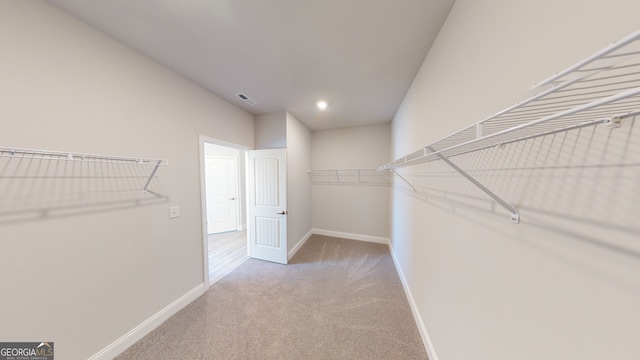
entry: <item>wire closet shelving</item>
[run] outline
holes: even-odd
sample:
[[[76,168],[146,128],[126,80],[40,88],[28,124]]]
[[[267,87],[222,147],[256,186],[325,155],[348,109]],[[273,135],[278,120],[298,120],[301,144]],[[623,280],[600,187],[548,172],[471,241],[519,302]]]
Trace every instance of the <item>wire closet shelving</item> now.
[[[319,170],[309,170],[307,171],[314,185],[345,185],[368,186],[385,186],[391,184],[391,170],[367,169],[349,169],[345,170],[337,169],[323,169]]]
[[[0,223],[10,223],[81,214],[135,206],[151,205],[168,200],[158,179],[157,173],[160,167],[168,165],[168,160],[125,157],[18,148],[0,147]]]
[[[71,161],[77,161],[97,163],[119,164],[140,165],[151,165],[153,168],[144,186],[141,190],[146,191],[157,171],[159,167],[168,165],[168,160],[110,156],[80,153],[43,150],[15,148],[0,147],[0,157],[8,157],[20,159],[54,160]]]
[[[376,170],[383,171],[391,171],[399,176],[395,169],[438,160],[443,161],[466,178],[510,212],[512,221],[519,224],[520,218],[519,211],[509,204],[448,159],[452,157],[497,146],[502,147],[508,144],[590,126],[603,125],[613,128],[620,127],[622,121],[640,114],[640,30],[612,44],[588,58],[534,86],[538,93],[481,121],[460,130],[419,150],[381,166]],[[311,170],[309,175],[313,174],[319,170]],[[408,183],[405,178],[400,179]]]

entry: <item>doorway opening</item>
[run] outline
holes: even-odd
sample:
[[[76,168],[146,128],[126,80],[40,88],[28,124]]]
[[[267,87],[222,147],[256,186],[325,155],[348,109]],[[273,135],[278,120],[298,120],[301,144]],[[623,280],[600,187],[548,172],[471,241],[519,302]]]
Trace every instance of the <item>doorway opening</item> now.
[[[203,213],[204,256],[205,282],[210,286],[238,267],[248,259],[248,252],[246,202],[246,192],[245,149],[241,146],[201,136],[200,141],[201,173]]]

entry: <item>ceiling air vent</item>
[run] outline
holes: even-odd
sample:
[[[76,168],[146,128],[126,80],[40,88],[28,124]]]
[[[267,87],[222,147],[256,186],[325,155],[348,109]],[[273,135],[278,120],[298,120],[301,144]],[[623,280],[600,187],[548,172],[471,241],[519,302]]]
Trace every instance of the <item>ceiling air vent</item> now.
[[[250,98],[245,95],[245,94],[240,93],[235,95],[244,101],[248,104],[250,105],[254,105],[258,103],[257,102]]]

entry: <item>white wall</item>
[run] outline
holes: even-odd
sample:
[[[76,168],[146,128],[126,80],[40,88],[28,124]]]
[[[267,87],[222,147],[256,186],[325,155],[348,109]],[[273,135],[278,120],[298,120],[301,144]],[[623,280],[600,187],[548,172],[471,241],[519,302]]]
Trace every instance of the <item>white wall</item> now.
[[[70,216],[12,223],[0,222],[0,289],[0,338],[4,341],[55,341],[56,359],[87,359],[171,303],[203,282],[201,204],[198,144],[200,134],[253,148],[253,116],[226,102],[42,1],[4,1],[0,2],[0,97],[2,101],[0,108],[0,146],[5,146],[167,159],[170,165],[159,170],[158,181],[171,201],[153,206],[132,206],[93,213],[88,211]],[[169,205],[180,205],[182,217],[168,220]],[[1,189],[2,196],[12,195]]]
[[[312,185],[313,203],[313,225],[315,229],[359,235],[371,236],[385,239],[389,239],[389,187],[375,186]],[[357,169],[376,168],[390,161],[390,124],[380,124],[376,125],[314,132],[312,136],[312,168],[317,169]]]
[[[311,185],[306,173],[311,166],[311,131],[291,114],[287,112],[276,113],[257,116],[255,122],[255,139],[256,149],[286,148],[287,152],[287,241],[289,256],[293,254],[311,230],[312,216]]]
[[[504,211],[484,207],[483,195],[440,163],[402,170],[419,185],[419,192],[392,191],[392,245],[420,316],[420,325],[426,328],[432,345],[430,358],[435,360],[478,359],[504,360],[563,359],[637,359],[640,355],[636,324],[640,323],[640,249],[637,241],[640,230],[632,208],[640,200],[632,185],[640,181],[637,167],[581,170],[564,167],[557,169],[492,172],[482,178],[521,210],[522,224],[513,225]],[[458,0],[392,123],[392,158],[399,158],[522,99],[529,87],[638,29],[639,2],[631,0],[597,1],[544,0],[540,1]],[[585,159],[572,159],[568,164],[598,163],[603,151],[610,157],[638,163],[638,150],[624,150],[627,129],[599,132],[592,141],[568,139],[580,145],[572,148]],[[501,156],[514,158],[511,168],[543,160],[550,155],[568,157],[573,149],[556,143],[535,149],[522,149]],[[487,152],[453,159],[461,165],[479,169],[496,167],[496,153]]]
[[[288,249],[289,252],[300,243],[311,230],[312,226],[312,218],[311,185],[306,173],[311,165],[311,131],[291,114],[286,113],[287,172],[287,209],[288,213],[287,220],[287,227]]]
[[[270,114],[256,116],[255,121],[255,149],[268,149],[287,148],[287,131],[286,112],[279,112]]]

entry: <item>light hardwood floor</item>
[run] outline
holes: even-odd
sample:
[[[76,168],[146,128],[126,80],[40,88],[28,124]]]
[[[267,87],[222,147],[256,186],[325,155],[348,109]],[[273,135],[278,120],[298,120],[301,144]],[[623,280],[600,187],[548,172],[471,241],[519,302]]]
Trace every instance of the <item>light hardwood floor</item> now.
[[[236,231],[209,235],[208,239],[209,255],[209,274],[210,285],[219,280],[243,263],[248,259],[247,252],[247,233],[245,229],[244,231]]]

